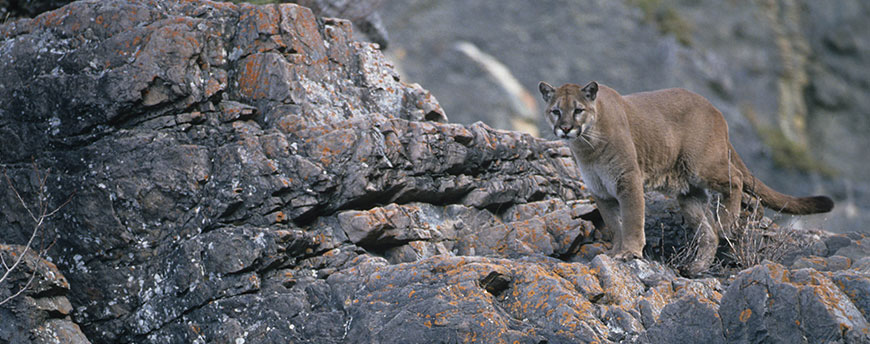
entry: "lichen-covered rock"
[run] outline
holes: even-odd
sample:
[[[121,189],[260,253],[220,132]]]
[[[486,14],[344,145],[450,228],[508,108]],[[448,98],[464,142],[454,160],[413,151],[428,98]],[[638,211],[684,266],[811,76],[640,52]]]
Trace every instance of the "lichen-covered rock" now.
[[[812,268],[818,271],[837,271],[847,269],[851,266],[851,260],[846,257],[838,255],[833,255],[835,256],[825,257],[811,256],[798,258],[791,266],[792,269],[808,268]]]
[[[868,238],[866,234],[853,232],[846,235],[849,240],[846,242],[839,241],[835,244],[829,246],[829,250],[834,250],[833,254],[846,257],[854,261],[870,256],[870,238]],[[833,240],[829,241],[833,243]]]
[[[856,271],[848,270],[837,272],[830,276],[832,282],[848,297],[861,313],[866,321],[870,321],[870,271]]]
[[[866,273],[870,273],[870,256],[866,257],[863,257],[857,261],[852,265],[852,269],[857,270],[855,271]]]

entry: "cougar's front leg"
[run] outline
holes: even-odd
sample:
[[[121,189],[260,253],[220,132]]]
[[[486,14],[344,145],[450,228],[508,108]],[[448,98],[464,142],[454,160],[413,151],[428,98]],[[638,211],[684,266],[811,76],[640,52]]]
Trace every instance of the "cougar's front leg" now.
[[[639,174],[635,173],[626,173],[617,187],[620,216],[622,220],[622,243],[621,252],[617,252],[615,257],[622,259],[642,258],[642,251],[645,244],[644,219],[645,208],[642,180]]]

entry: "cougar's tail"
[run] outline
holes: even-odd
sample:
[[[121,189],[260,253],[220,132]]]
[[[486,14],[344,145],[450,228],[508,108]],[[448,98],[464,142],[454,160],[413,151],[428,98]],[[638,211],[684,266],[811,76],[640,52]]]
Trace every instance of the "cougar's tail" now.
[[[834,208],[834,202],[830,197],[824,196],[798,197],[788,195],[775,191],[753,175],[748,169],[732,147],[734,161],[741,170],[744,176],[743,187],[744,191],[755,194],[760,199],[762,204],[770,208],[784,213],[800,215],[829,212]]]

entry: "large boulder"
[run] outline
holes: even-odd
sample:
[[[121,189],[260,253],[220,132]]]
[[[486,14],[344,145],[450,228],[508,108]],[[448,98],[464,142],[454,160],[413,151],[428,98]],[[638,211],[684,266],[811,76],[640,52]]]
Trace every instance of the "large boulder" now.
[[[73,317],[94,342],[170,341],[198,334],[217,340],[262,319],[251,317],[228,323],[211,317],[217,304],[260,301],[281,316],[269,321],[293,320],[301,324],[314,322],[299,305],[316,308],[328,305],[296,291],[323,287],[321,279],[293,288],[295,276],[327,276],[354,255],[367,250],[399,262],[436,254],[487,252],[566,254],[580,233],[589,234],[592,225],[582,225],[583,205],[566,202],[584,195],[577,170],[563,145],[478,125],[443,124],[447,116],[427,90],[403,82],[373,45],[353,41],[348,21],[316,18],[309,9],[292,4],[260,6],[205,2],[80,1],[33,18],[0,25],[0,49],[7,58],[0,62],[0,120],[4,149],[0,158],[11,180],[28,200],[41,191],[29,159],[48,175],[45,202],[53,207],[72,199],[44,228],[58,242],[48,254],[69,279]],[[12,207],[1,207],[3,241],[24,243],[29,233],[27,213]],[[367,225],[356,218],[366,213],[376,219],[389,212],[384,225]],[[7,205],[18,202],[10,188],[3,188],[0,197]],[[281,325],[283,336],[309,336]],[[441,216],[444,227],[439,229],[430,216]],[[340,318],[323,315],[324,327]],[[432,224],[429,235],[414,225]],[[489,239],[471,239],[486,233]]]

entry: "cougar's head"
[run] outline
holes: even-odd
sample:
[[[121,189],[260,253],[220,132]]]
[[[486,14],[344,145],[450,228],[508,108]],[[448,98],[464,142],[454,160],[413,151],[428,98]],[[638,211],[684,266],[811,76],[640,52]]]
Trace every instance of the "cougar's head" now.
[[[545,111],[547,117],[553,128],[553,132],[559,139],[573,139],[588,132],[596,124],[596,101],[598,89],[598,83],[593,81],[583,87],[575,84],[566,84],[556,88],[543,81],[538,85],[543,99],[547,104]]]

